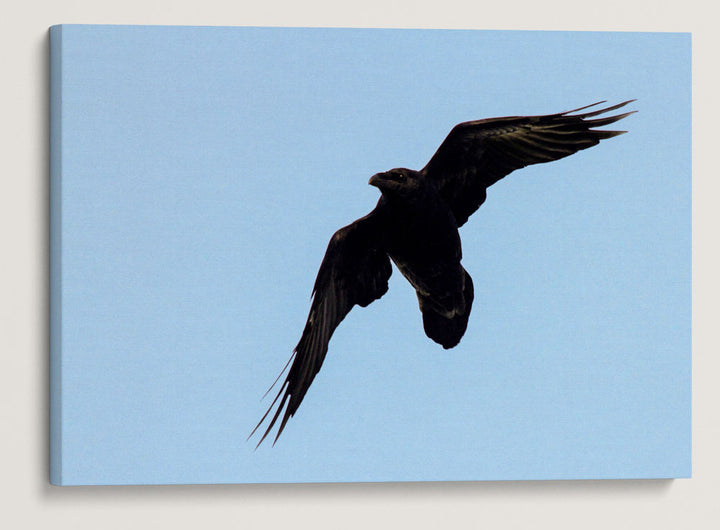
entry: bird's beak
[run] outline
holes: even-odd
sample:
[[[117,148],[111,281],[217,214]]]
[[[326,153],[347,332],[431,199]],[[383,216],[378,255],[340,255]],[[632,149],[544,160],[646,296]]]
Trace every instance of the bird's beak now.
[[[381,182],[384,180],[383,175],[382,173],[377,173],[370,178],[368,182],[369,185],[377,187],[380,187]]]

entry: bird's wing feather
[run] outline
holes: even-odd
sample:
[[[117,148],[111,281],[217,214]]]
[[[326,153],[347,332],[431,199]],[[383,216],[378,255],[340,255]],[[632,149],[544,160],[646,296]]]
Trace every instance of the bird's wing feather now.
[[[372,213],[335,232],[330,241],[315,282],[310,312],[302,335],[288,363],[290,368],[273,402],[266,413],[250,435],[254,434],[276,406],[275,412],[258,445],[266,438],[282,413],[282,418],[275,440],[280,436],[289,418],[294,415],[325,358],[329,341],[335,329],[356,304],[364,307],[383,296],[388,291],[388,283],[392,270],[389,257],[381,247],[376,214]]]
[[[620,108],[635,100],[631,100],[592,112],[577,113],[604,102],[556,114],[538,116],[494,118],[460,123],[454,127],[422,171],[423,176],[434,181],[441,194],[450,205],[459,227],[465,223],[470,215],[484,202],[487,188],[513,171],[528,165],[561,159],[578,151],[598,144],[600,140],[612,137],[626,132],[595,129],[618,121],[633,112],[593,119],[589,119]]]

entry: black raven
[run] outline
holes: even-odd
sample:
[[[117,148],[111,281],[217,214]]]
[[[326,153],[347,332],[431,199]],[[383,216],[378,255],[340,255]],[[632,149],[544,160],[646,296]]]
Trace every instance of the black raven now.
[[[597,118],[593,117],[621,108],[631,101],[589,112],[577,113],[603,102],[556,114],[538,116],[494,118],[460,123],[454,127],[425,167],[420,171],[398,168],[373,175],[368,182],[380,190],[381,196],[375,208],[366,216],[339,230],[332,236],[314,284],[312,304],[302,336],[291,357],[273,386],[291,366],[273,402],[250,436],[254,434],[280,400],[269,424],[258,445],[266,438],[284,410],[275,441],[297,410],[326,356],[329,341],[335,329],[356,304],[364,307],[386,294],[392,270],[391,260],[416,291],[426,335],[447,349],[458,344],[466,329],[473,300],[473,285],[471,277],[461,264],[461,242],[458,229],[485,201],[487,188],[513,171],[528,165],[557,160],[595,145],[600,141],[627,132],[594,129],[618,121],[633,112]]]

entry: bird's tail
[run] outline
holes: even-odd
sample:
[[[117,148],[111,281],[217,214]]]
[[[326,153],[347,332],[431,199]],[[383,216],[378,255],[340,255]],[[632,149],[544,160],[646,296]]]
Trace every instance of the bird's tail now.
[[[448,317],[441,314],[434,309],[435,304],[431,303],[429,299],[418,293],[419,303],[423,318],[424,329],[427,336],[447,349],[454,347],[459,343],[466,330],[474,296],[474,289],[472,280],[469,274],[463,268],[464,276],[464,285],[463,289],[464,305],[463,311],[455,312],[452,317]]]

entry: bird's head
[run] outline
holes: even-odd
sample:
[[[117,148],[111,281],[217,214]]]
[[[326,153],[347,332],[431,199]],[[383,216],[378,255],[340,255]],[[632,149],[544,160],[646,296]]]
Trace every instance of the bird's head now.
[[[420,183],[418,179],[418,172],[403,168],[396,168],[385,172],[377,173],[370,178],[369,184],[378,188],[384,194],[395,196],[409,196],[417,193],[420,189]]]

